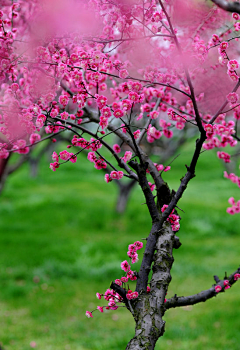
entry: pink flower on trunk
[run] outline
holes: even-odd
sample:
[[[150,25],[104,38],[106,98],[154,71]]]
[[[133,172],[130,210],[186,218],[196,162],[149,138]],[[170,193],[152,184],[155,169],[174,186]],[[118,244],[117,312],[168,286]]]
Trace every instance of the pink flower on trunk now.
[[[219,285],[216,285],[215,288],[216,293],[219,293],[222,289],[223,288]]]
[[[240,273],[236,273],[234,276],[234,280],[236,281],[236,280],[240,279]]]

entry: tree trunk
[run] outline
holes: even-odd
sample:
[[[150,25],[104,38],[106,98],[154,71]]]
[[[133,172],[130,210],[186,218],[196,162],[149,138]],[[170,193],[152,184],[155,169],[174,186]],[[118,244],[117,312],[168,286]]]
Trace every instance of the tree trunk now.
[[[154,255],[154,263],[152,267],[153,272],[150,285],[150,293],[148,293],[141,291],[138,298],[134,301],[130,301],[134,314],[133,314],[136,324],[134,337],[127,345],[126,350],[153,350],[158,339],[164,334],[165,328],[165,322],[162,318],[165,312],[164,301],[171,278],[170,271],[174,260],[172,254],[175,236],[170,225],[165,223],[160,235],[158,238],[156,246],[156,251]]]
[[[134,180],[132,180],[127,183],[121,183],[120,181],[116,181],[117,184],[119,189],[119,192],[116,205],[116,209],[117,213],[122,213],[125,211],[128,200],[132,190],[137,182]]]
[[[10,154],[6,159],[0,159],[0,193],[1,193],[4,186],[5,180],[6,179],[5,172],[7,166],[10,158]]]

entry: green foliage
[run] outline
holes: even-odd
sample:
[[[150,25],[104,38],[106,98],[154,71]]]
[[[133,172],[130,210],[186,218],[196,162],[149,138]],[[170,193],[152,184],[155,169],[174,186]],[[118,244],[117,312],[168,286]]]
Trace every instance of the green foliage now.
[[[91,164],[83,157],[79,157],[77,164],[64,164],[55,174],[47,168],[47,161],[43,160],[38,178],[29,178],[29,170],[26,165],[10,178],[0,199],[0,243],[1,247],[0,262],[0,339],[5,349],[14,350],[23,350],[30,349],[30,342],[35,340],[38,349],[51,350],[60,349],[89,350],[123,350],[134,331],[134,323],[128,311],[123,308],[102,315],[97,311],[93,314],[94,318],[89,320],[85,317],[85,310],[91,310],[104,303],[95,298],[95,292],[104,292],[112,280],[121,276],[120,263],[126,258],[127,246],[135,240],[140,240],[148,235],[151,224],[143,196],[136,187],[132,195],[125,215],[116,215],[114,208],[117,192],[114,184],[105,184],[103,173],[92,168]],[[239,215],[229,216],[226,211],[228,197],[236,193],[238,187],[223,178],[221,165],[215,154],[204,152],[201,157],[196,174],[179,205],[184,212],[179,212],[182,218],[179,236],[183,246],[174,252],[173,277],[167,296],[192,294],[208,288],[214,283],[213,275],[217,274],[222,278],[225,272],[231,272],[238,267],[240,250]],[[239,287],[237,283],[232,289],[205,303],[190,307],[169,310],[166,314],[166,331],[164,337],[159,340],[156,349],[161,350],[167,348],[182,350],[188,349],[203,350],[230,349],[239,350],[240,336],[238,330],[240,326],[239,303]],[[175,190],[185,171],[183,164],[188,163],[192,152],[192,143],[182,150],[181,154],[172,165],[172,171],[163,174],[165,178]],[[216,166],[213,171],[210,165]]]

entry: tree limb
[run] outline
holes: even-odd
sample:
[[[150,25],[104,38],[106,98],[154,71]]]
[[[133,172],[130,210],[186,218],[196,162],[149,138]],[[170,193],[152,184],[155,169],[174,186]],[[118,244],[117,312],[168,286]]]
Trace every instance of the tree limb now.
[[[210,299],[220,293],[224,292],[225,290],[224,282],[226,279],[229,281],[229,285],[232,286],[235,282],[236,284],[236,280],[234,280],[234,276],[236,273],[240,273],[240,268],[239,268],[227,278],[220,280],[214,276],[215,281],[218,280],[217,284],[223,288],[220,292],[216,292],[215,289],[215,285],[214,285],[210,288],[207,290],[201,291],[201,292],[190,296],[184,297],[177,297],[177,295],[167,300],[165,304],[165,308],[167,309],[184,306],[198,304],[196,303],[204,302],[209,299]]]
[[[229,12],[234,12],[240,14],[240,3],[236,2],[237,1],[231,2],[226,1],[228,0],[211,0],[213,3],[222,9]]]

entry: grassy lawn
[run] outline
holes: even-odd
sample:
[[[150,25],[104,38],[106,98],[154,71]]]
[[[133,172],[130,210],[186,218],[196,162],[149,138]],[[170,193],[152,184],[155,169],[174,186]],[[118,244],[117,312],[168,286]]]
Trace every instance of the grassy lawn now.
[[[103,173],[94,169],[84,157],[79,157],[77,164],[66,164],[54,173],[49,170],[47,160],[43,159],[38,178],[30,178],[28,165],[23,167],[9,178],[4,191],[0,198],[0,244],[1,248],[0,261],[0,342],[5,350],[24,350],[31,349],[30,342],[36,342],[36,349],[49,350],[123,350],[134,332],[134,322],[129,312],[123,308],[103,314],[95,311],[93,319],[88,320],[85,315],[85,310],[92,310],[98,305],[104,305],[94,297],[96,292],[103,292],[109,287],[111,280],[121,277],[120,263],[126,258],[127,246],[135,240],[140,240],[148,235],[151,224],[143,196],[137,188],[133,192],[126,213],[122,215],[116,215],[114,208],[117,192],[114,184],[105,184]],[[240,192],[236,185],[223,178],[223,168],[214,153],[203,153],[197,168],[197,176],[191,182],[179,205],[185,212],[179,212],[182,218],[179,235],[183,246],[174,252],[173,278],[167,296],[180,295],[188,295],[210,287],[214,283],[213,275],[224,276],[225,271],[231,273],[240,265],[240,240],[239,215],[231,216],[226,213],[227,201],[230,196],[240,198]],[[216,298],[196,306],[169,310],[165,315],[166,329],[164,337],[158,342],[156,349],[201,350],[239,350],[240,338],[240,283]],[[172,165],[172,170],[163,175],[172,188],[176,189],[192,154],[191,145],[187,145]]]

